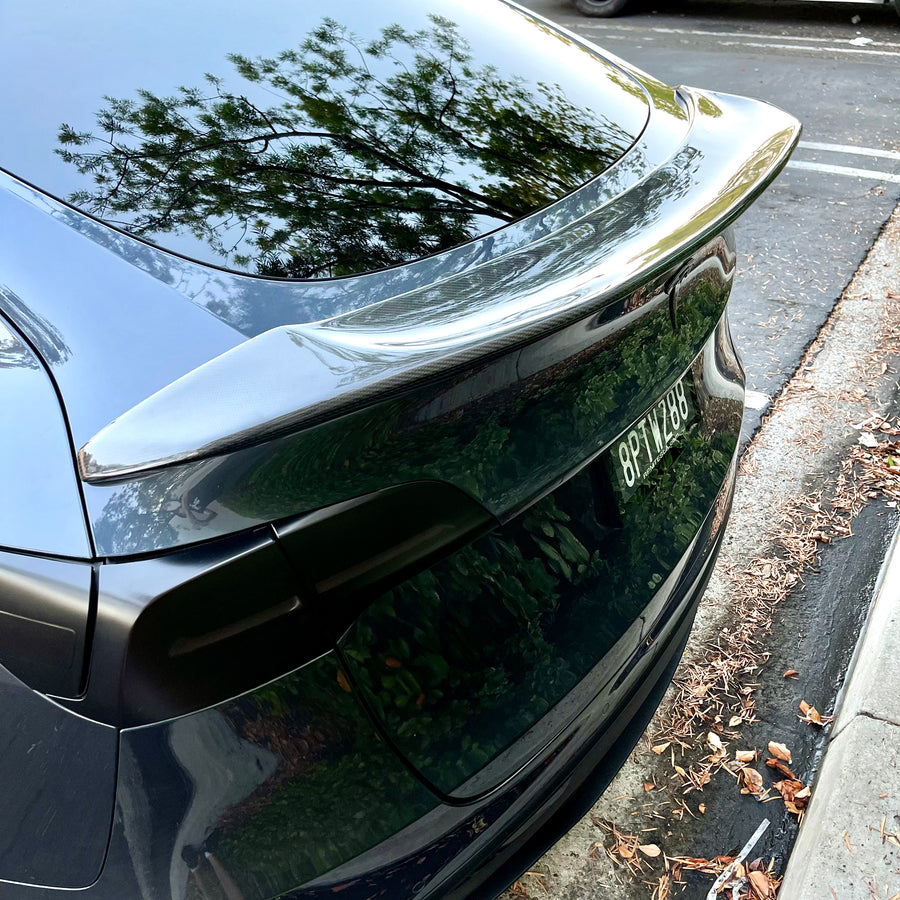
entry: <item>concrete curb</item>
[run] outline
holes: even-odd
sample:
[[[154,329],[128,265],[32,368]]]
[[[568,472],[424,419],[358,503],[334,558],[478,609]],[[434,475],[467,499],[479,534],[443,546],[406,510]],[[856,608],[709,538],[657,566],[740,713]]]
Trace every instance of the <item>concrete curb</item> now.
[[[806,816],[791,855],[779,896],[780,900],[895,900],[900,897],[900,528],[895,534],[879,575],[870,611],[847,675],[837,715]]]

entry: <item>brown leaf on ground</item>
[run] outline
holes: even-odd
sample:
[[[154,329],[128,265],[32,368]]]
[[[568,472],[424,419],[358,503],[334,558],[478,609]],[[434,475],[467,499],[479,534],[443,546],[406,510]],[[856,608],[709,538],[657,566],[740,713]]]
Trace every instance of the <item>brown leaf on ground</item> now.
[[[728,754],[724,744],[717,733],[710,731],[707,735],[706,741],[707,745],[712,751],[708,758],[711,762],[716,763],[721,762],[726,759]]]
[[[657,858],[662,852],[658,845],[654,844],[645,844],[643,845],[639,845],[638,849],[646,856],[650,858]]]
[[[768,744],[768,752],[776,759],[789,764],[792,762],[792,754],[785,744],[771,741]]]
[[[698,810],[701,814],[705,814],[706,810],[706,804],[701,802],[698,806]]]
[[[649,792],[653,790],[656,786],[651,782],[645,782],[644,781],[643,786],[645,792]]]
[[[833,717],[823,717],[814,706],[812,706],[804,701],[800,701],[799,708],[802,715],[799,717],[808,724],[816,725],[821,727],[833,720]]]
[[[777,759],[771,758],[766,760],[766,766],[775,769],[788,778],[795,781],[797,777],[783,762]]]
[[[799,676],[799,671],[792,669],[788,669],[783,673],[783,677],[787,679],[794,679],[796,680]]]
[[[652,746],[651,749],[654,754],[660,755],[671,745],[671,741],[667,741],[667,742]]]
[[[754,761],[758,758],[758,754],[756,750],[740,750],[735,752],[735,758],[740,763],[749,763]]]
[[[741,716],[733,715],[729,720],[728,724],[730,728],[734,728],[739,726],[743,723],[743,719]]]
[[[795,815],[802,816],[807,806],[811,791],[809,787],[804,787],[800,781],[795,779],[786,779],[782,781],[776,782],[773,786],[781,794],[786,809]]]
[[[773,788],[779,792],[785,801],[793,801],[797,793],[803,789],[803,785],[801,781],[794,779],[786,779],[774,783]]]
[[[761,870],[750,871],[748,877],[754,897],[760,900],[768,900],[775,897],[775,890],[766,872]]]
[[[754,769],[749,767],[745,767],[740,770],[743,784],[741,792],[756,795],[760,794],[763,789],[763,779],[760,773]]]

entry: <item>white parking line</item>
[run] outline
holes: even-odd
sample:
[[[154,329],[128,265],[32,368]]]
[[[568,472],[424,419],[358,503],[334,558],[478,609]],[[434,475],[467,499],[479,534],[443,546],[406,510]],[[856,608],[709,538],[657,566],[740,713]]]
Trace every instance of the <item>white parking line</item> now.
[[[702,36],[723,37],[743,39],[782,40],[789,39],[797,42],[858,45],[859,38],[848,39],[794,35],[786,35],[782,33],[716,31],[698,29],[683,29],[658,26],[646,27],[617,24],[613,25],[606,23],[579,23],[579,28],[592,29],[603,29],[634,32],[642,34],[649,32],[664,34],[677,34],[691,36]],[[900,42],[867,41],[866,47],[881,47],[892,48],[900,50]]]
[[[884,57],[900,57],[900,50],[881,50],[859,47],[816,46],[795,44],[775,43],[773,38],[773,42],[765,41],[717,41],[717,47],[745,47],[755,49],[789,50],[810,52],[865,55]],[[623,34],[608,30],[596,39],[605,42],[617,40],[634,40],[633,34]],[[655,41],[657,35],[643,34],[642,39],[646,44]],[[583,28],[591,26],[579,26]]]
[[[799,149],[840,153],[849,155],[866,156],[900,161],[900,152],[847,145],[808,141],[800,141],[798,145]]]
[[[900,57],[900,51],[882,50],[858,47],[815,46],[756,41],[721,41],[718,45],[723,47],[736,46],[741,46],[753,48],[792,50],[801,50],[809,52],[857,54],[880,56]]]
[[[900,184],[900,174],[896,174],[874,170],[832,165],[828,164],[798,160],[792,160],[787,164],[788,168],[808,170],[848,177],[864,178],[884,182]]]

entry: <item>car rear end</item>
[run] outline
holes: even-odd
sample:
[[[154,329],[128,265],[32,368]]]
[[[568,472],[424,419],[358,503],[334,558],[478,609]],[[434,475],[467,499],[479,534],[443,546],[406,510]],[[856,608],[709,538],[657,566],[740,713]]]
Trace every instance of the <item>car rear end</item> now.
[[[87,528],[44,537],[38,500],[3,534],[8,613],[42,624],[2,659],[10,702],[0,712],[28,724],[44,754],[36,764],[24,742],[9,749],[3,768],[32,812],[0,856],[4,896],[50,897],[74,887],[95,898],[199,898],[487,896],[510,880],[610,778],[656,704],[688,633],[728,517],[743,406],[743,374],[729,335],[726,308],[736,263],[731,225],[776,176],[799,138],[794,119],[754,100],[665,86],[609,57],[595,90],[632,132],[598,175],[516,220],[428,257],[320,282],[235,273],[158,248],[73,208],[15,177],[0,174],[0,216],[17,223],[0,251],[0,296],[17,368],[54,405],[69,502]],[[549,56],[597,61],[596,51],[522,10],[480,13],[533,31]],[[52,766],[65,773],[49,792],[37,787]],[[47,650],[64,629],[66,654]],[[30,478],[19,446],[9,458]]]

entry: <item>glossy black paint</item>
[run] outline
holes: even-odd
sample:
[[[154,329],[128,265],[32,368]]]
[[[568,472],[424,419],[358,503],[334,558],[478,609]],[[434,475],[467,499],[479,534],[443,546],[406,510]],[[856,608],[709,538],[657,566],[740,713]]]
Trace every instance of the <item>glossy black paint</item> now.
[[[688,367],[723,311],[735,262],[727,240],[716,239],[698,252],[690,264],[712,274],[682,311],[683,327],[673,331],[667,283],[684,267],[673,267],[627,298],[607,304],[601,312],[504,356],[477,362],[442,380],[424,384],[346,415],[254,448],[188,466],[176,467],[124,485],[85,485],[100,552],[115,556],[155,550],[178,543],[193,541],[345,501],[389,485],[424,479],[444,480],[466,491],[495,516],[504,520],[560,479],[632,422],[636,409],[649,407],[660,389]],[[650,341],[660,348],[640,372],[633,367]]]
[[[4,800],[0,809],[0,873],[5,880],[67,888],[85,888],[99,877],[106,855],[114,809],[118,734],[116,729],[74,715],[41,695],[0,667],[0,788]]]
[[[108,860],[101,877],[84,895],[94,898],[141,896],[197,896],[200,884],[214,897],[223,884],[234,885],[242,898],[333,896],[334,892],[359,899],[383,892],[386,896],[471,897],[496,870],[570,800],[576,787],[593,773],[657,683],[657,679],[681,645],[706,582],[730,504],[734,465],[691,548],[659,593],[668,607],[652,629],[654,651],[644,653],[641,644],[628,662],[626,676],[598,698],[594,695],[608,674],[601,669],[585,680],[563,708],[568,727],[561,731],[559,718],[549,714],[540,724],[548,743],[513,780],[475,804],[443,804],[403,767],[348,692],[334,655],[329,654],[290,675],[234,701],[162,724],[122,732],[116,814]],[[55,893],[9,885],[8,897],[51,897]]]
[[[439,482],[420,482],[381,491],[292,520],[159,557],[98,566],[98,593],[85,691],[53,691],[65,705],[85,716],[120,727],[132,727],[175,717],[218,703],[286,674],[332,649],[360,614],[385,590],[496,524],[496,520],[460,490]],[[27,648],[38,661],[47,655],[34,643],[15,650],[26,670],[43,674],[25,653]],[[23,558],[42,570],[64,564]],[[34,679],[28,682],[41,690],[47,682]]]
[[[634,646],[652,635],[651,605],[657,587],[683,555],[724,482],[735,448],[736,410],[727,424],[719,428],[694,420],[670,457],[631,500],[611,510],[607,453],[507,524],[383,595],[356,620],[340,650],[366,702],[394,744],[439,794],[463,799],[486,792],[509,778],[547,739],[532,725],[564,700],[570,705],[580,683],[591,674],[615,684]]]

